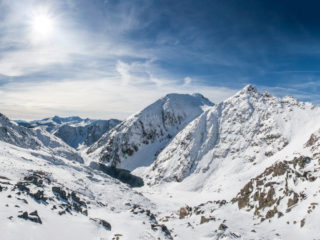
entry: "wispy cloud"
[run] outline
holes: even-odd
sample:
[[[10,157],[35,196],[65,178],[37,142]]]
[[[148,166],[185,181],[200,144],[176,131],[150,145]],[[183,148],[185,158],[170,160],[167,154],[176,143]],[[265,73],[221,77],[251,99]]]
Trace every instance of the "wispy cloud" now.
[[[79,80],[66,80],[58,82],[24,83],[18,83],[14,82],[8,84],[0,90],[1,98],[0,102],[1,110],[13,118],[30,119],[36,119],[45,117],[53,113],[65,116],[74,114],[86,117],[88,116],[96,118],[118,118],[123,119],[135,112],[140,110],[166,94],[171,92],[186,93],[191,93],[200,92],[215,102],[219,102],[235,93],[235,90],[221,87],[193,86],[179,85],[175,83],[163,86],[150,85],[142,88],[137,85],[128,84],[124,86],[118,82],[123,79],[101,79]]]

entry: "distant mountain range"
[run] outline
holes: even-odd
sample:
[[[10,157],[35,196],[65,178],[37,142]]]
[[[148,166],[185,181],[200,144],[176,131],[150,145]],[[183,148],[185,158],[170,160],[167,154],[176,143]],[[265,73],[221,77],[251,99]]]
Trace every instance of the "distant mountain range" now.
[[[301,102],[291,97],[277,98],[268,93],[260,93],[253,85],[249,85],[221,103],[214,104],[200,94],[168,94],[144,109],[122,121],[116,120],[94,120],[75,117],[62,118],[57,116],[36,121],[12,121],[0,114],[0,208],[2,213],[0,217],[0,230],[4,239],[21,239],[23,235],[41,239],[216,239],[320,239],[320,234],[317,228],[319,218],[320,170],[320,108],[310,103]]]
[[[16,121],[19,125],[29,128],[42,128],[60,138],[70,146],[76,149],[90,146],[94,143],[104,134],[121,122],[120,120],[113,119],[107,120],[103,120],[83,119],[76,116],[63,118],[62,117],[55,116],[51,118],[47,118],[40,120],[31,121],[29,122],[20,120]]]

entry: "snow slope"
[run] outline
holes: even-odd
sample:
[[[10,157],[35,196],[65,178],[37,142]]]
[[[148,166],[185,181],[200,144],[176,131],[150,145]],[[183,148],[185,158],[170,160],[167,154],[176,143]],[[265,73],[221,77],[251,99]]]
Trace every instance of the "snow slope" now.
[[[287,240],[296,239],[320,239],[320,234],[318,230],[319,214],[319,198],[320,190],[319,185],[320,173],[319,151],[320,141],[320,130],[318,129],[307,138],[301,135],[296,136],[301,138],[283,154],[278,153],[276,158],[251,169],[251,178],[245,183],[240,183],[238,174],[230,175],[228,180],[217,178],[214,184],[218,185],[234,186],[214,192],[206,190],[200,192],[181,190],[182,181],[179,188],[172,188],[172,184],[163,183],[158,186],[146,187],[142,190],[144,194],[154,201],[161,212],[159,216],[169,229],[174,229],[177,239],[283,239]],[[236,188],[238,192],[230,199],[225,199],[226,191],[234,192]]]
[[[174,229],[181,239],[299,239],[307,237],[307,239],[319,239],[320,235],[317,230],[319,197],[320,190],[318,186],[319,170],[320,109],[310,103],[302,103],[291,97],[277,98],[267,93],[260,93],[250,84],[230,98],[206,111],[184,128],[158,156],[152,166],[135,169],[132,173],[143,177],[148,185],[142,190],[145,195],[157,202],[157,206],[170,212],[162,215],[167,226]],[[170,207],[164,206],[162,202],[166,202]],[[181,208],[176,207],[180,204]]]
[[[204,112],[177,135],[172,141],[158,156],[154,163],[141,174],[151,184],[174,181],[184,182],[193,190],[205,189],[211,190],[220,188],[214,184],[216,178],[228,178],[234,175],[245,175],[246,170],[254,168],[261,163],[267,162],[271,163],[274,156],[288,148],[291,143],[300,138],[302,133],[305,138],[316,128],[315,123],[320,127],[317,121],[320,115],[319,109],[309,103],[302,103],[292,98],[288,97],[281,99],[274,97],[267,93],[260,94],[253,86],[249,85],[230,98]],[[305,124],[304,130],[300,127]]]
[[[76,151],[48,132],[23,128],[9,121],[5,116],[1,116],[0,144],[0,232],[5,239],[21,239],[27,236],[31,239],[189,239],[257,239],[271,240],[320,239],[318,228],[319,217],[320,141],[320,108],[309,103],[300,102],[291,97],[277,98],[267,93],[260,93],[253,86],[249,85],[218,105],[213,105],[200,95],[184,95],[170,94],[123,122],[106,134],[88,150],[89,155],[85,157],[86,161],[71,161],[69,156],[57,153],[54,146],[79,155]],[[126,168],[144,179],[146,186],[133,189],[100,171],[90,161],[97,161],[101,164]]]
[[[84,165],[81,161],[75,161],[76,158],[61,153],[60,148],[64,147],[66,151],[74,151],[78,158],[80,158],[75,151],[60,140],[42,129],[35,130],[22,127],[1,115],[0,156],[0,223],[1,239],[10,240],[17,239],[110,239],[114,238],[129,239],[172,239],[170,232],[164,225],[159,225],[156,217],[151,211],[154,205],[145,197],[129,187],[101,172]]]
[[[141,166],[147,166],[151,164],[157,155],[171,141],[173,137],[187,125],[191,121],[202,113],[205,108],[213,105],[210,101],[199,94],[187,95],[189,94],[169,94],[149,106],[140,112],[130,117],[117,126],[111,131],[103,136],[99,141],[89,148],[87,152],[91,158],[95,159],[109,165],[131,170]]]

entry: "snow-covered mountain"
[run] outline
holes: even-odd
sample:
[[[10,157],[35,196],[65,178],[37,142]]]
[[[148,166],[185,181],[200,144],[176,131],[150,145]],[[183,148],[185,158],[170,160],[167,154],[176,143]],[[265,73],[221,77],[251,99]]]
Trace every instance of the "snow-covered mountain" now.
[[[22,148],[35,150],[34,155],[42,154],[42,152],[45,152],[45,155],[59,161],[59,158],[65,158],[71,161],[83,162],[83,160],[75,150],[67,145],[60,139],[42,129],[31,129],[20,126],[16,123],[10,120],[4,115],[0,114],[0,141],[11,144],[18,147]]]
[[[108,120],[95,120],[85,125],[81,124],[64,124],[60,126],[57,130],[53,132],[55,136],[59,137],[69,145],[76,149],[82,146],[87,147],[91,146],[93,144],[98,140],[106,133],[108,132],[121,122],[121,121],[114,119]]]
[[[152,196],[158,194],[162,195],[164,190],[169,195],[179,198],[177,191],[182,195],[189,191],[207,200],[210,195],[211,201],[182,207],[177,215],[167,218],[167,226],[177,228],[185,226],[185,236],[192,236],[196,238],[209,236],[213,239],[300,239],[307,235],[309,239],[319,239],[320,233],[313,231],[316,227],[319,202],[318,173],[320,167],[318,157],[320,153],[319,149],[320,109],[310,103],[300,102],[291,97],[278,98],[266,93],[260,93],[253,86],[249,85],[225,101],[207,110],[194,120],[180,132],[176,136],[149,167],[138,168],[132,173],[144,177]],[[214,232],[202,226],[207,223]],[[201,231],[209,231],[205,234],[201,235]]]
[[[211,189],[215,178],[225,175],[242,173],[253,165],[266,161],[274,155],[286,148],[301,130],[301,125],[319,114],[319,109],[308,103],[302,103],[290,97],[276,98],[267,93],[260,94],[253,86],[249,85],[230,98],[204,112],[177,135],[171,142],[158,156],[152,165],[148,168],[147,173],[150,184],[174,181],[180,182],[188,178],[193,179],[191,184],[195,189],[199,187]],[[196,181],[201,185],[196,187]]]
[[[20,125],[30,128],[35,128],[41,126],[47,130],[48,132],[52,132],[58,129],[61,125],[65,124],[74,125],[86,125],[91,123],[95,120],[87,119],[83,119],[77,116],[68,117],[64,117],[54,116],[54,117],[42,119],[43,120],[34,120],[29,122],[20,120],[15,121]]]
[[[141,166],[146,166],[150,165],[161,151],[175,136],[181,130],[191,121],[197,117],[207,108],[214,104],[200,94],[187,95],[189,94],[169,94],[155,102],[140,112],[130,117],[117,126],[111,131],[103,136],[99,141],[89,148],[87,152],[93,158],[108,165],[130,170],[134,169]]]
[[[3,115],[0,116],[0,219],[1,239],[13,240],[28,239],[142,239],[150,239],[150,236],[162,239],[172,239],[171,234],[165,225],[159,223],[158,219],[151,210],[154,204],[141,194],[133,190],[128,186],[100,171],[85,165],[77,152],[58,138],[44,130],[39,128],[31,129],[20,126]]]
[[[259,93],[255,87],[249,85],[216,106],[200,95],[169,94],[116,126],[87,149],[88,155],[81,148],[77,151],[64,143],[51,132],[45,131],[41,127],[29,128],[21,127],[0,114],[0,208],[2,213],[0,217],[0,230],[4,239],[21,239],[21,232],[36,239],[169,239],[262,239],[266,240],[281,239],[320,239],[318,224],[320,217],[319,185],[320,173],[320,108],[309,103],[303,103],[291,97],[278,98],[266,93]],[[144,179],[144,186],[134,189],[112,177],[139,179],[138,184],[131,186],[142,186],[139,176]],[[65,129],[67,137],[72,139],[77,133]],[[81,158],[80,153],[86,161],[77,160],[67,154],[74,154]]]
[[[37,120],[29,122],[23,121],[17,121],[18,124],[29,128],[41,128],[53,134],[61,139],[70,146],[76,149],[90,146],[98,140],[101,136],[109,131],[122,121],[120,121],[115,119],[105,120],[82,119],[82,118],[76,116],[63,118],[61,117],[55,116],[51,118],[46,118],[42,120]]]

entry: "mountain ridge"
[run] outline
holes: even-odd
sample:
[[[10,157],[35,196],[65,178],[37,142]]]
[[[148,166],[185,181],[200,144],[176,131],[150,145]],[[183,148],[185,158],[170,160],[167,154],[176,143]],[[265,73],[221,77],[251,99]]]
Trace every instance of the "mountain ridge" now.
[[[45,228],[69,232],[69,228],[55,222],[69,223],[79,228],[79,235],[70,233],[69,238],[89,239],[97,237],[128,239],[274,239],[300,239],[306,236],[315,239],[320,237],[316,230],[319,219],[320,143],[320,108],[310,103],[301,102],[291,97],[277,98],[268,93],[260,93],[253,85],[248,85],[230,97],[215,106],[201,95],[170,94],[165,96],[117,125],[105,134],[90,147],[75,150],[54,135],[55,131],[45,131],[45,127],[25,128],[0,115],[0,203],[8,205],[0,219],[0,231],[6,233],[7,239],[15,239],[12,232],[6,231],[8,224],[16,231],[22,227],[30,235],[35,228],[40,231],[39,236],[46,235]],[[81,120],[72,117],[68,119],[81,122],[61,125],[67,127],[83,127]],[[141,188],[132,189],[114,178]],[[61,129],[72,139],[74,132]],[[72,154],[85,159],[78,161]]]
[[[104,134],[121,122],[121,121],[116,119],[102,120],[90,119],[88,118],[84,119],[77,116],[64,117],[55,116],[50,118],[45,118],[41,120],[34,120],[29,122],[18,120],[14,121],[20,125],[29,128],[42,128],[63,140],[67,144],[75,149],[89,147],[95,142]]]
[[[87,153],[94,158],[109,165],[132,170],[138,166],[149,165],[153,160],[154,156],[158,154],[175,135],[192,120],[202,112],[204,108],[214,105],[209,100],[205,98],[200,94],[191,95],[185,94],[169,94],[158,100],[141,111],[131,116],[116,127],[108,134],[104,135],[98,142],[88,149]],[[141,164],[140,156],[136,157],[142,151],[150,157]]]

